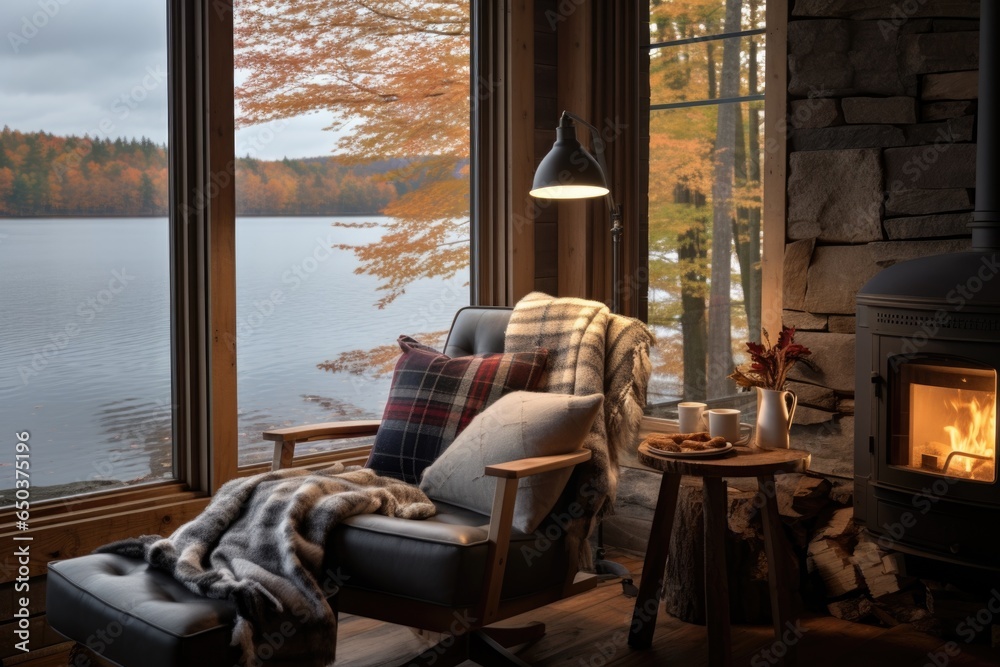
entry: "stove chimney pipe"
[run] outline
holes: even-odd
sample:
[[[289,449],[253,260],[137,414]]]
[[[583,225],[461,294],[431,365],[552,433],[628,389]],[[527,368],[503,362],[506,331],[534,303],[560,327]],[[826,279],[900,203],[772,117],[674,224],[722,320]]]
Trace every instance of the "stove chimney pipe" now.
[[[997,183],[1000,176],[1000,133],[997,126],[1000,115],[1000,87],[994,70],[1000,60],[1000,50],[997,45],[1000,35],[1000,0],[983,0],[980,4],[979,93],[978,106],[976,203],[971,225],[972,233],[972,248],[976,251],[1000,250],[1000,188]]]

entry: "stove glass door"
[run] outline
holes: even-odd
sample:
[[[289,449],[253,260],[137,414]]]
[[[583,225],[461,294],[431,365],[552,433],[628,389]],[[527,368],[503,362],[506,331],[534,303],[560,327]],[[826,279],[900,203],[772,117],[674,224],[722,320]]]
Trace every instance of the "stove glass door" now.
[[[996,428],[996,400],[997,374],[994,369],[940,359],[901,362],[890,382],[892,401],[890,407],[891,440],[889,462],[891,466],[927,474],[987,483],[996,482],[997,435]]]

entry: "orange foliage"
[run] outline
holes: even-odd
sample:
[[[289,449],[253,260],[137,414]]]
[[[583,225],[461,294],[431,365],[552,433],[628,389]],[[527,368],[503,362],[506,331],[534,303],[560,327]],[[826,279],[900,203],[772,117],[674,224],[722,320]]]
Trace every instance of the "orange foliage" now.
[[[316,365],[320,369],[335,373],[344,372],[354,375],[376,378],[391,374],[401,353],[398,343],[393,343],[376,347],[369,350],[352,350],[340,353],[334,360],[325,361]],[[429,333],[419,333],[419,339],[422,344],[439,350],[445,342],[447,331],[438,331]]]
[[[166,192],[167,162],[166,151],[148,139],[95,140],[88,137],[61,137],[45,133],[24,133],[4,127],[0,135],[0,165],[11,173],[9,188],[3,186],[4,177],[0,177],[0,213],[11,216],[78,215],[166,215]],[[161,184],[162,194],[154,211],[143,212],[139,210],[144,175]]]
[[[240,124],[247,125],[323,110],[332,111],[336,120],[330,130],[350,130],[340,139],[339,152],[359,164],[392,158],[403,160],[397,167],[382,176],[386,184],[416,184],[383,211],[394,220],[385,236],[377,243],[349,247],[361,261],[359,272],[379,277],[385,295],[378,304],[382,307],[400,295],[410,281],[427,276],[449,277],[468,266],[468,177],[470,98],[470,8],[468,0],[428,3],[415,0],[236,0],[236,66],[248,75],[237,91]]]

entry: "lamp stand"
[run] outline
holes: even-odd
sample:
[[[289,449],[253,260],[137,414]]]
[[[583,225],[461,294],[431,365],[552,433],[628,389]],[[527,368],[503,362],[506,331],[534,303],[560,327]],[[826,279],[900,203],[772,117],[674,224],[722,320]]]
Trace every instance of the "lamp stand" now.
[[[612,313],[622,315],[621,300],[622,279],[621,254],[621,244],[623,233],[621,205],[611,203],[613,207],[611,211],[612,267]]]
[[[557,139],[551,150],[543,159],[536,170],[531,196],[553,199],[582,199],[603,196],[607,204],[611,222],[611,281],[611,312],[616,315],[622,315],[621,293],[622,289],[622,257],[623,218],[621,205],[614,200],[608,182],[608,171],[604,153],[605,143],[598,128],[569,111],[563,111],[556,132]],[[634,597],[638,593],[628,569],[617,563],[605,559],[603,521],[597,521],[597,545],[594,565],[598,574],[606,578],[622,577],[623,593]],[[588,128],[592,135],[594,155],[589,155],[576,139],[574,121]]]

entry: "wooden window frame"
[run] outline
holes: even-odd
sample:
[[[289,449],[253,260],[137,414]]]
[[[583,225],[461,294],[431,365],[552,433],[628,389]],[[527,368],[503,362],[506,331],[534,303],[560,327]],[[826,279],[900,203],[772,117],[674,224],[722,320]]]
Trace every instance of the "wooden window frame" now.
[[[471,254],[472,304],[479,305],[510,306],[534,288],[535,262],[534,223],[536,204],[528,194],[534,175],[534,0],[472,0],[472,87],[473,95],[471,160],[475,170],[471,180],[472,250]]]
[[[765,116],[762,221],[763,244],[761,262],[761,327],[771,332],[781,331],[783,300],[783,267],[786,231],[787,132],[787,95],[788,81],[787,58],[787,31],[789,15],[789,0],[768,0],[765,13]]]

